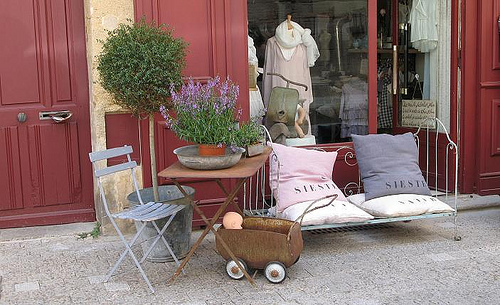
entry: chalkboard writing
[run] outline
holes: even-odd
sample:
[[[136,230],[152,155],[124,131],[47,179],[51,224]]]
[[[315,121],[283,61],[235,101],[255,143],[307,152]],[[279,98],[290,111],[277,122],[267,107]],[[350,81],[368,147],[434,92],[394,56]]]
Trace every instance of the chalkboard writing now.
[[[424,122],[426,118],[436,118],[436,101],[432,100],[402,100],[402,127],[420,127],[418,126],[426,127],[435,128],[435,121],[428,120]]]

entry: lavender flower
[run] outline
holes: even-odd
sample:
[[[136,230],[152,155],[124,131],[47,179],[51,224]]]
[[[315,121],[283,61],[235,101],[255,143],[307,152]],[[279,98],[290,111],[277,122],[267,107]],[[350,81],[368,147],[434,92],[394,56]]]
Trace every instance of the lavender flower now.
[[[183,85],[179,91],[175,91],[175,87],[171,84],[170,89],[174,115],[162,106],[160,111],[166,121],[167,126],[173,130],[179,138],[191,142],[203,144],[214,144],[220,146],[224,144],[229,145],[235,141],[235,131],[233,128],[235,119],[239,119],[242,113],[242,109],[236,109],[239,92],[239,87],[228,78],[222,83],[218,75],[203,85],[190,79]]]

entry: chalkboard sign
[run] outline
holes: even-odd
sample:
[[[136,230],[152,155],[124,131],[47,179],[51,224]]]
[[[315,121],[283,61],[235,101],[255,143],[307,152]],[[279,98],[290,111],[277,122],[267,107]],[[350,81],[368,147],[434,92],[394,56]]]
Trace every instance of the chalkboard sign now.
[[[426,127],[435,128],[435,121],[431,120],[428,120],[424,123],[425,118],[436,118],[436,101],[432,100],[402,100],[402,127]]]

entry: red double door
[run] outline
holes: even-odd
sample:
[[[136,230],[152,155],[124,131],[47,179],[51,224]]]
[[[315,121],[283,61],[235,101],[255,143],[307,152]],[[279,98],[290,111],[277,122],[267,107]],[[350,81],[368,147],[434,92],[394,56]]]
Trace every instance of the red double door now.
[[[64,0],[59,1],[39,0],[32,1],[2,0],[0,6],[0,228],[94,220],[93,190],[91,169],[87,154],[90,150],[90,135],[88,81],[85,47],[85,30],[83,1]],[[60,123],[55,123],[51,116],[67,117],[70,112],[72,117]]]

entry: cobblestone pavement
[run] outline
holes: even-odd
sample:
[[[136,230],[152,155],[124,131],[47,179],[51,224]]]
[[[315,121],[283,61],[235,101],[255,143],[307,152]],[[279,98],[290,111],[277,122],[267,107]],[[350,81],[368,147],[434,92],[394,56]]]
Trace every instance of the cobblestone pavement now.
[[[115,235],[96,238],[77,239],[75,235],[84,229],[91,230],[93,224],[77,224],[62,226],[41,227],[38,231],[40,237],[20,238],[18,233],[24,229],[0,230],[0,304],[252,304],[498,304],[500,297],[500,207],[486,209],[462,211],[458,216],[459,232],[463,241],[454,242],[452,218],[432,219],[393,224],[365,230],[316,234],[304,233],[304,248],[300,260],[288,270],[288,277],[283,283],[274,285],[268,282],[260,272],[255,276],[256,288],[244,280],[237,281],[229,279],[224,270],[225,262],[216,252],[213,233],[206,238],[187,266],[185,275],[181,274],[173,284],[168,285],[166,281],[175,269],[173,264],[146,263],[145,268],[157,292],[152,295],[131,260],[127,259],[108,283],[103,283],[103,278],[122,250],[122,244]],[[197,230],[192,237],[193,241],[200,235]]]

